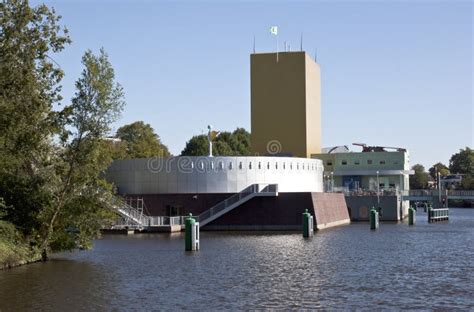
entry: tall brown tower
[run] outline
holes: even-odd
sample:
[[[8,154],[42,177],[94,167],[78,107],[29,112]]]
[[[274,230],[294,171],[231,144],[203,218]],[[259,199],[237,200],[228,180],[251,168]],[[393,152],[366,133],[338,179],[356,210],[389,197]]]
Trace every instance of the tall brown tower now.
[[[304,52],[279,52],[278,57],[278,63],[276,53],[251,54],[251,141],[254,152],[260,155],[285,154],[300,157],[310,158],[311,154],[321,153],[321,108],[320,66]]]

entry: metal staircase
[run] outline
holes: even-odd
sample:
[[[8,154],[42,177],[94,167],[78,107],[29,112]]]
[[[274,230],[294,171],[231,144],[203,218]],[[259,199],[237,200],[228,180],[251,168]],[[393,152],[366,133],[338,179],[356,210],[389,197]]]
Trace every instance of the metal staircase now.
[[[142,228],[148,225],[148,221],[149,217],[143,214],[143,206],[136,208],[120,198],[116,197],[115,198],[112,208],[115,211],[123,218],[124,222],[113,226],[116,228],[122,228],[126,227],[131,228]]]
[[[133,201],[128,199],[124,200],[116,196],[112,208],[112,209],[120,215],[123,220],[112,227],[116,229],[127,228],[143,229],[145,227],[149,227],[167,225],[184,225],[184,221],[186,217],[180,216],[175,217],[149,216],[145,215],[143,211],[143,200],[136,199],[137,203],[136,208]],[[258,196],[278,196],[278,184],[253,184],[240,192],[231,196],[195,217],[201,227],[213,221],[251,199]]]
[[[213,221],[237,207],[241,205],[251,199],[258,196],[278,196],[278,184],[253,184],[238,193],[233,195],[225,200],[219,203],[197,216],[197,220],[199,223],[199,227],[205,226],[207,224]]]

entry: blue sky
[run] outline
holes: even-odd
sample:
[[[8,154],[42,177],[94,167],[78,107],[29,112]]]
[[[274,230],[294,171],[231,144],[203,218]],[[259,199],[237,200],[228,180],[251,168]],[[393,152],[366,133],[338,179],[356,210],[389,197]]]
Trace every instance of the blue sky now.
[[[275,38],[267,31],[271,25],[278,25],[280,47],[285,40],[295,49],[299,48],[300,34],[304,35],[304,49],[313,56],[316,48],[322,72],[322,116],[323,146],[331,146],[363,142],[374,145],[401,146],[410,149],[412,164],[421,163],[428,167],[438,161],[447,163],[451,154],[466,146],[473,147],[473,4],[469,1],[349,1],[271,1],[188,1],[168,2],[146,1],[45,1],[63,16],[62,23],[68,27],[73,43],[55,59],[66,72],[63,91],[65,104],[73,95],[74,83],[81,71],[80,59],[86,48],[97,52],[101,46],[105,48],[116,71],[116,78],[124,88],[127,104],[122,118],[113,128],[139,120],[150,123],[173,154],[179,154],[190,136],[204,132],[208,123],[220,130],[232,130],[239,126],[250,130],[250,91],[249,62],[253,38],[255,34],[257,52],[275,51]]]

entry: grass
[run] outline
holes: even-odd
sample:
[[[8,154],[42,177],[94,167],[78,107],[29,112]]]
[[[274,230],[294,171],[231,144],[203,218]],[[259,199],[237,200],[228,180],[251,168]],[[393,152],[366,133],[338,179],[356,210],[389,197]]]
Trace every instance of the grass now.
[[[0,221],[0,269],[4,269],[13,267],[40,260],[39,253],[28,245],[23,236],[19,231],[17,231],[13,225],[4,221]]]

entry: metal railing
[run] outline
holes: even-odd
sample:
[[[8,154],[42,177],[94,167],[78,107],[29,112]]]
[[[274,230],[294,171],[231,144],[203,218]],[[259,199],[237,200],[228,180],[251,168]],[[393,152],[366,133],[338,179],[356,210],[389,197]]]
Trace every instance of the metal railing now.
[[[130,227],[131,228],[135,227],[172,226],[185,224],[185,219],[189,216],[148,216],[143,214],[143,209],[138,209],[133,207],[119,197],[115,197],[113,208],[124,220],[118,223],[113,227],[118,228]],[[274,195],[278,193],[278,184],[253,184],[238,193],[233,195],[202,213],[198,216],[194,216],[200,223],[216,215],[229,208],[244,202],[257,194],[266,195]]]
[[[200,214],[200,215],[196,217],[201,226],[205,225],[215,216],[228,209],[230,210],[253,197],[257,194],[268,195],[277,195],[278,191],[278,184],[253,184],[238,193],[233,195]]]

